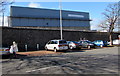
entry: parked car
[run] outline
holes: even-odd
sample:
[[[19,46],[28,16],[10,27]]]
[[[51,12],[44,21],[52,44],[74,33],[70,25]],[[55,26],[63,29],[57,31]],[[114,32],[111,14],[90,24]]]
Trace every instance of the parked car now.
[[[108,46],[108,42],[103,40],[97,40],[92,43],[96,44],[98,46],[103,47],[104,46]]]
[[[45,45],[45,49],[48,50],[54,50],[55,53],[57,50],[68,50],[68,45],[66,41],[67,40],[51,40]]]
[[[67,41],[67,43],[69,47],[69,49],[81,49],[82,45],[79,43],[75,41]]]
[[[114,40],[113,41],[113,45],[120,45],[120,40],[118,39]]]
[[[10,54],[9,50],[11,49],[7,48],[0,47],[0,55],[6,55]]]
[[[120,40],[119,39],[115,39],[114,41],[113,39],[113,45],[120,45]],[[107,43],[110,45],[110,42]]]
[[[95,44],[90,41],[86,40],[82,40],[78,42],[81,43],[83,48],[89,48],[87,49],[94,48],[97,46]]]

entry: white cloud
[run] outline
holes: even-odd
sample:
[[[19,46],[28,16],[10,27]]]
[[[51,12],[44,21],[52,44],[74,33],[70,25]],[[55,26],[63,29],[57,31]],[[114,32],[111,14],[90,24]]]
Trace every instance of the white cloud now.
[[[119,2],[119,0],[62,0],[62,2]],[[30,1],[35,2],[59,2],[59,0],[16,0],[16,2],[32,2]]]
[[[91,22],[91,30],[100,30],[101,29],[98,25],[100,24],[101,20],[96,18],[93,18]]]
[[[91,25],[90,29],[91,27],[91,30],[97,30],[97,26],[95,25]]]
[[[31,3],[27,6],[29,7],[40,8],[42,6],[40,4],[33,2],[29,2]]]
[[[8,26],[8,19],[6,15],[4,18],[4,26]],[[3,17],[1,15],[0,18],[0,26],[2,26]]]

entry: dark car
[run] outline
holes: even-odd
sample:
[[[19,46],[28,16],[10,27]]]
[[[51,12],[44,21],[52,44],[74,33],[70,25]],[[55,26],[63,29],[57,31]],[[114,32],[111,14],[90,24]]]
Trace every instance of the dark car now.
[[[103,40],[97,40],[92,43],[96,44],[98,46],[103,47],[104,46],[108,46],[108,42]]]
[[[81,49],[82,45],[76,41],[67,41],[67,43],[69,47],[69,49]]]
[[[83,49],[84,48],[89,48],[87,49],[94,48],[97,46],[95,44],[90,41],[86,40],[79,41],[79,43],[82,44]]]

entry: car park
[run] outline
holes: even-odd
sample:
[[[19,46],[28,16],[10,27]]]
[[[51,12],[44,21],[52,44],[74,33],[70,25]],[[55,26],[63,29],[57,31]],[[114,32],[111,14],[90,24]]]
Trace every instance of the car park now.
[[[90,41],[86,40],[82,40],[78,42],[81,43],[83,48],[89,48],[87,49],[94,48],[97,46],[95,44]]]
[[[69,47],[69,49],[81,49],[82,45],[79,43],[75,41],[67,41],[67,43]]]
[[[10,54],[9,50],[11,50],[9,48],[1,47],[0,48],[0,55],[6,55]]]
[[[66,41],[67,40],[51,40],[45,45],[45,49],[48,50],[54,50],[54,52],[58,51],[59,50],[68,50],[68,45]]]
[[[107,46],[108,46],[108,42],[104,40],[95,40],[97,41],[92,42],[98,46],[102,47]]]

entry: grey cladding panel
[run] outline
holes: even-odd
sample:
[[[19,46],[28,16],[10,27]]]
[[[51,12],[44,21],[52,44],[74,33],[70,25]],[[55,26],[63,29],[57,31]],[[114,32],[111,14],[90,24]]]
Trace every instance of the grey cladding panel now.
[[[22,7],[18,7],[12,6],[11,9],[11,24],[9,25],[14,26],[38,26],[43,27],[41,26],[45,27],[43,26],[53,27],[60,26],[60,22],[59,18],[60,14],[59,16],[60,11],[58,10],[43,9],[41,8],[34,8]],[[80,12],[68,11],[63,10],[62,13],[63,21],[62,19],[63,23],[63,26],[69,27],[67,26],[74,27],[89,27],[90,25],[89,17],[89,13],[84,12]]]
[[[59,18],[60,14],[59,16],[60,12],[59,10],[46,9],[40,8],[35,8],[21,7],[12,6],[11,9],[11,16],[16,17],[27,17],[42,18]],[[68,11],[63,10],[62,13],[64,19],[84,19],[89,20],[89,13],[84,12],[80,12]]]
[[[12,20],[12,25],[15,26],[59,26],[60,24],[59,20],[58,20],[52,19],[54,20],[50,19],[26,19],[22,18],[24,19],[20,18],[21,19],[17,18],[12,18],[11,22]],[[82,21],[68,20],[63,20],[63,26],[90,26],[90,25],[89,21]]]

